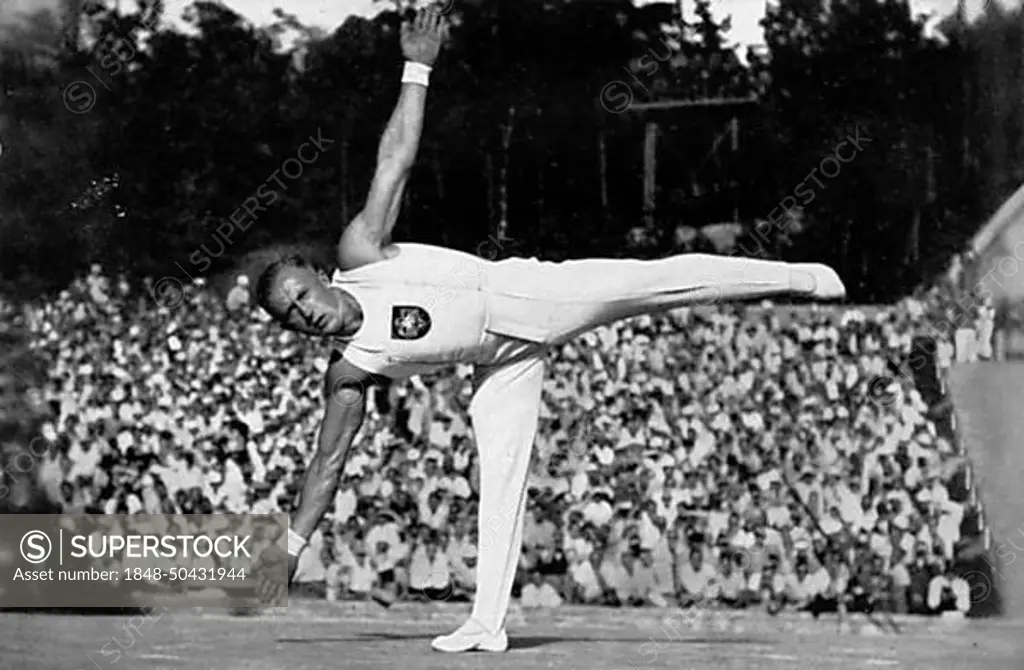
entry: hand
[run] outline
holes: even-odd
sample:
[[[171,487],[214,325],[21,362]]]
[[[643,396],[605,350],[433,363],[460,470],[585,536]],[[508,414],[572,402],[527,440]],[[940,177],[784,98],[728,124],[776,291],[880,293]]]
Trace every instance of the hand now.
[[[448,26],[447,21],[439,12],[428,9],[420,9],[414,19],[403,23],[401,29],[401,49],[405,59],[431,67],[435,64],[439,54],[441,46],[448,34]]]
[[[257,582],[257,596],[260,602],[265,605],[280,606],[286,604],[288,591],[288,583],[292,568],[291,564],[292,558],[280,547],[275,544],[270,544],[260,554],[253,569]]]

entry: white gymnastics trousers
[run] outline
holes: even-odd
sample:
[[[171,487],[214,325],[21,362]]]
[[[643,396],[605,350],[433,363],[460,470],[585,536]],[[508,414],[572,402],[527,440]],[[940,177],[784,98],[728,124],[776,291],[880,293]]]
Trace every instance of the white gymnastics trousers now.
[[[791,264],[696,254],[651,261],[625,260],[586,260],[552,263],[516,258],[487,265],[484,287],[490,312],[488,342],[477,361],[476,390],[469,410],[480,457],[479,549],[477,571],[477,590],[472,617],[487,630],[496,634],[504,625],[521,550],[528,469],[537,426],[547,349],[590,329],[624,318],[687,306],[734,300],[782,295],[791,292]]]

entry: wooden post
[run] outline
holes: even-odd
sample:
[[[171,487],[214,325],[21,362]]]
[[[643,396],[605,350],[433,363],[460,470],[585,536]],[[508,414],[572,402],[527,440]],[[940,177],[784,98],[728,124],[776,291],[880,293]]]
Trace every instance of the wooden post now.
[[[653,227],[656,202],[657,145],[659,127],[654,121],[647,121],[645,130],[644,151],[644,172],[643,199],[644,221],[646,226]],[[702,108],[759,104],[759,98],[755,95],[744,97],[719,97],[711,98],[705,97],[694,100],[662,100],[651,102],[635,103],[630,106],[630,111],[635,114],[648,114],[654,111],[680,110],[685,108],[698,107]],[[739,134],[738,136],[739,123],[738,118],[733,120],[733,144],[738,150]]]
[[[645,128],[644,157],[644,204],[644,223],[649,228],[653,228],[656,202],[656,177],[657,147],[658,125],[653,122],[647,122]]]

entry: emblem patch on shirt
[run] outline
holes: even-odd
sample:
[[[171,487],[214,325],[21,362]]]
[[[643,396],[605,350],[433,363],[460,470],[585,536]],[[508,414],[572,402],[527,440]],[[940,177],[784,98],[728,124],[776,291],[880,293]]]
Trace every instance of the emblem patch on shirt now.
[[[391,335],[392,339],[405,340],[416,340],[425,336],[430,330],[432,323],[430,316],[423,308],[415,306],[394,306],[392,312],[392,322]]]

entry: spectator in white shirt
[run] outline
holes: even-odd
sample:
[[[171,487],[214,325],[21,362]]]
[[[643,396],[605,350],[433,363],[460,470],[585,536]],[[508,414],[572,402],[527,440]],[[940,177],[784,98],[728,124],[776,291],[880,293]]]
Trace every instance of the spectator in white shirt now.
[[[835,536],[844,530],[845,526],[841,516],[839,506],[834,506],[829,509],[828,515],[822,519],[820,525],[822,532],[830,536]]]
[[[247,305],[250,300],[250,296],[248,288],[249,284],[248,276],[243,275],[237,276],[236,284],[230,291],[227,297],[226,302],[227,306],[230,311],[235,311]]]
[[[614,510],[610,504],[611,496],[603,490],[597,491],[591,488],[591,500],[584,508],[583,513],[586,520],[597,527],[604,527],[610,522],[614,514]]]
[[[911,585],[911,578],[907,563],[909,554],[903,549],[897,546],[894,551],[890,561],[890,569],[893,585],[893,604],[895,613],[907,614],[909,606],[909,589]]]
[[[72,446],[69,453],[69,459],[71,463],[71,467],[67,480],[73,481],[80,477],[93,477],[97,471],[103,455],[99,440],[90,440],[80,442],[75,442]]]
[[[419,518],[421,523],[435,530],[440,530],[448,524],[450,509],[450,504],[447,499],[448,495],[446,490],[437,487],[426,496],[420,495],[419,504]]]
[[[662,537],[662,530],[663,522],[657,515],[655,511],[655,502],[652,500],[647,500],[643,503],[638,522],[638,529],[641,547],[645,549],[653,549]]]
[[[652,552],[648,550],[642,550],[633,562],[629,583],[630,601],[643,605],[649,604],[658,607],[666,607],[668,603],[664,595],[663,585],[659,581]]]
[[[343,563],[335,548],[335,544],[333,540],[324,543],[321,552],[321,561],[324,566],[325,599],[331,602],[339,600],[345,587],[345,571],[348,566]]]
[[[707,591],[716,579],[716,572],[713,566],[705,560],[705,548],[701,543],[692,541],[687,561],[681,561],[677,568],[677,575],[676,580],[679,590],[677,596],[680,607],[686,607],[698,604],[708,598]]]
[[[816,578],[809,573],[808,560],[804,557],[796,560],[793,572],[784,576],[784,586],[781,594],[786,604],[797,610],[806,608],[816,598],[822,594],[823,590],[820,577]]]
[[[377,587],[378,570],[371,560],[365,542],[359,539],[355,539],[351,548],[352,560],[347,565],[343,565],[344,580],[350,592],[357,598],[363,599],[370,597]]]
[[[951,611],[965,615],[969,612],[971,604],[970,588],[966,580],[951,572],[934,576],[928,586],[927,605],[931,612],[938,614]]]
[[[603,552],[598,576],[605,589],[606,596],[613,598],[618,604],[629,603],[629,582],[631,575],[627,567],[630,559],[627,553],[615,550]]]
[[[366,535],[365,541],[367,547],[377,556],[383,571],[393,569],[397,562],[409,556],[409,547],[402,540],[400,527],[394,517],[390,512],[383,511],[377,514],[376,521]],[[384,551],[380,551],[383,545]]]
[[[952,561],[954,554],[954,550],[960,539],[960,529],[964,513],[963,505],[948,499],[940,507],[939,515],[936,527],[936,535],[943,548],[946,561]]]
[[[305,548],[299,557],[298,566],[292,581],[296,583],[312,583],[325,581],[326,574],[322,556],[325,544],[324,536],[321,528],[317,528],[310,537]]]
[[[749,594],[747,590],[747,580],[742,570],[742,566],[748,559],[740,552],[734,552],[727,547],[723,547],[719,562],[719,574],[710,588],[710,592],[714,595],[715,599],[730,607],[740,608],[745,607],[749,599]]]
[[[354,514],[356,510],[358,501],[358,496],[355,489],[356,481],[353,477],[348,476],[344,476],[341,481],[335,497],[333,515],[336,522],[341,523],[346,523]]]
[[[476,591],[477,583],[477,545],[475,536],[468,538],[455,556],[452,552],[445,552],[449,562],[453,591],[453,599],[460,600],[469,600]]]
[[[569,564],[569,583],[573,593],[573,600],[587,604],[597,604],[603,601],[605,594],[605,589],[598,571],[602,569],[603,551],[595,549],[589,556],[585,557],[570,550],[566,550],[566,557]]]
[[[409,589],[412,594],[419,595],[431,600],[442,600],[450,590],[452,583],[449,564],[446,556],[440,547],[440,538],[436,532],[428,529],[421,532],[421,540],[412,553],[409,570]]]
[[[677,554],[680,549],[681,536],[678,527],[669,526],[652,551],[652,557],[654,564],[655,578],[660,587],[660,592],[663,597],[674,599],[676,594],[676,585],[675,587]]]
[[[861,497],[859,513],[853,514],[846,518],[853,532],[859,532],[862,530],[870,530],[874,528],[878,518],[878,513],[871,496],[867,495]]]
[[[753,573],[751,580],[748,584],[748,588],[758,596],[760,602],[764,604],[769,614],[776,614],[781,608],[784,601],[784,595],[788,581],[782,565],[777,556],[771,555],[761,571]]]
[[[566,556],[571,552],[581,560],[586,560],[594,550],[594,544],[587,536],[589,527],[583,526],[581,521],[579,522],[570,522],[568,525],[568,530],[564,537],[563,544],[563,550]]]
[[[556,608],[563,604],[563,599],[556,589],[549,583],[545,579],[540,573],[535,571],[531,574],[529,583],[523,587],[520,598],[520,603],[522,607],[527,609]]]

